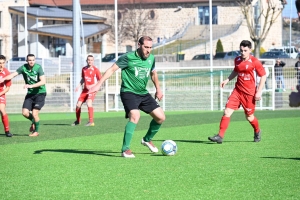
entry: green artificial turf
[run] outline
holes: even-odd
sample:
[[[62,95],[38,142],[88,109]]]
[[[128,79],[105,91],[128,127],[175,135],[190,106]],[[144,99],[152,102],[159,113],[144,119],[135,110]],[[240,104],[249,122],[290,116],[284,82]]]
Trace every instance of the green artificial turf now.
[[[160,153],[156,154],[150,153],[148,149],[139,143],[147,130],[150,120],[148,115],[143,114],[137,127],[132,140],[131,149],[137,158],[131,159],[122,158],[120,152],[126,120],[123,112],[95,113],[95,127],[84,127],[87,120],[87,113],[82,113],[82,125],[74,127],[69,125],[75,120],[75,113],[40,114],[41,122],[39,137],[28,137],[30,122],[19,115],[9,115],[11,132],[15,135],[11,138],[6,138],[4,134],[0,134],[0,199],[120,199],[300,199],[300,149],[299,124],[300,114],[298,110],[287,111],[256,111],[262,131],[262,141],[258,143],[253,143],[253,130],[251,126],[246,120],[242,111],[237,111],[232,115],[230,125],[226,133],[223,144],[216,144],[208,141],[207,137],[217,133],[222,112],[166,112],[167,118],[160,131],[152,141],[159,147],[163,141],[169,139],[174,140],[178,147],[178,153],[174,156],[164,156]]]

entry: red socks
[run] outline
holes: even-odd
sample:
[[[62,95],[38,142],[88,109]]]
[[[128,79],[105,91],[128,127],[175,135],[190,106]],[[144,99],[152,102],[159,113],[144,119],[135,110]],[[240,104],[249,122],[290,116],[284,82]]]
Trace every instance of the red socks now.
[[[2,124],[3,122],[5,132],[9,131],[9,124],[8,115],[7,114],[3,116],[2,117]]]
[[[76,116],[77,122],[80,122],[81,108],[76,107]]]
[[[89,122],[92,123],[93,123],[94,113],[93,115],[94,110],[93,107],[88,107],[88,108]]]
[[[256,117],[254,117],[254,120],[250,122],[249,120],[249,122],[253,128],[255,133],[258,133],[260,130],[258,121]]]
[[[226,131],[230,122],[230,117],[226,117],[224,115],[221,119],[220,124],[219,136],[223,138],[224,138],[225,131]]]

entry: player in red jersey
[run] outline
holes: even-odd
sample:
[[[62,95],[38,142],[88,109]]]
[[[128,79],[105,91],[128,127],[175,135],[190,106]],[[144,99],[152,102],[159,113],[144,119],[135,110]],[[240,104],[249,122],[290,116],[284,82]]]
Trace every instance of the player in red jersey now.
[[[76,93],[82,85],[84,83],[84,87],[82,92],[78,100],[76,107],[76,121],[72,124],[70,125],[75,126],[80,124],[81,105],[85,102],[87,103],[89,118],[89,122],[85,125],[88,126],[94,126],[94,112],[92,104],[95,98],[96,92],[94,93],[88,94],[88,90],[87,87],[95,84],[95,78],[96,78],[98,82],[101,78],[101,74],[97,67],[94,66],[94,58],[92,55],[88,55],[87,58],[86,63],[87,61],[87,66],[83,67],[82,70],[82,78],[79,85],[75,88]]]
[[[258,59],[251,55],[251,42],[247,40],[243,40],[240,44],[240,48],[241,56],[236,57],[234,61],[234,69],[228,78],[221,83],[222,88],[231,80],[237,76],[237,80],[233,91],[229,97],[224,111],[223,117],[221,118],[220,125],[219,133],[217,135],[207,138],[211,141],[216,142],[222,144],[224,136],[230,122],[230,117],[233,113],[235,109],[236,111],[241,106],[243,107],[245,114],[246,118],[254,129],[254,142],[259,142],[261,139],[261,130],[257,119],[254,115],[255,109],[255,101],[261,100],[262,90],[266,80],[266,73],[261,63]],[[256,85],[255,75],[254,71],[256,71],[257,75],[262,78],[257,88]]]
[[[11,80],[10,80],[0,83],[0,111],[4,128],[5,134],[7,137],[11,137],[14,136],[10,133],[9,128],[9,121],[8,116],[5,109],[6,105],[6,99],[5,92],[6,94],[9,90],[11,85]],[[10,73],[5,66],[6,61],[6,57],[2,55],[0,55],[0,78],[2,78],[10,74]]]

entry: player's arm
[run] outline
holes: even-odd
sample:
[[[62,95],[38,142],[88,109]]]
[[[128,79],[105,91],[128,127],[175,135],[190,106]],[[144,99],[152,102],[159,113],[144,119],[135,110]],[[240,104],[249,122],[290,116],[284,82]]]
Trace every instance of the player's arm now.
[[[19,74],[18,72],[14,72],[10,74],[9,75],[2,78],[0,78],[0,83],[1,83],[7,80],[10,80]]]
[[[103,83],[104,82],[116,71],[120,68],[119,67],[115,62],[111,67],[107,69],[105,73],[101,78],[96,84],[89,88],[88,87],[89,91],[88,93],[93,93],[99,91],[100,88]]]
[[[238,72],[237,72],[234,70],[233,70],[226,80],[222,81],[220,85],[223,89],[225,85],[230,81],[235,78],[238,74]]]
[[[82,88],[83,82],[84,84],[84,80],[83,77],[80,81],[80,82],[75,89],[75,93],[76,92],[78,91],[81,86]]]
[[[39,77],[39,82],[36,83],[31,85],[27,84],[23,87],[26,88],[36,88],[46,84],[46,80],[45,75],[43,75]]]
[[[158,77],[157,71],[154,69],[151,73],[151,78],[154,85],[156,89],[155,98],[156,98],[160,101],[163,97],[163,94],[160,88]]]

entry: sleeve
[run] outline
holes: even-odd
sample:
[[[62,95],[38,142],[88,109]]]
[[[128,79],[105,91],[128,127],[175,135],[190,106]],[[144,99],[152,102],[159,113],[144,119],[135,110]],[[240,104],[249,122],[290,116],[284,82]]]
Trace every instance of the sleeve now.
[[[100,72],[98,68],[96,68],[96,79],[99,81],[101,78],[102,77]]]
[[[23,65],[17,69],[16,71],[19,75],[20,74],[24,71],[23,69],[24,65]]]
[[[84,68],[82,68],[81,72],[81,76],[83,80],[84,78]]]
[[[284,67],[286,64],[285,62],[281,61],[280,65],[282,66],[280,67]]]
[[[234,69],[233,69],[236,73],[237,71],[236,66],[237,68],[236,59],[238,58],[235,58],[234,61]]]
[[[123,69],[127,67],[128,67],[128,59],[127,54],[124,54],[120,56],[116,62],[116,64],[119,68]]]
[[[6,80],[4,83],[6,87],[10,87],[12,83],[12,81],[10,80]],[[10,73],[6,68],[6,75],[7,77]]]
[[[43,76],[44,74],[44,72],[41,66],[39,66],[38,73],[39,76]]]
[[[155,71],[156,70],[155,65],[155,57],[153,60],[153,64],[151,70],[151,71]]]
[[[262,77],[262,76],[266,75],[265,69],[264,68],[259,60],[255,60],[254,65],[255,63],[255,69],[258,75],[258,76]]]

